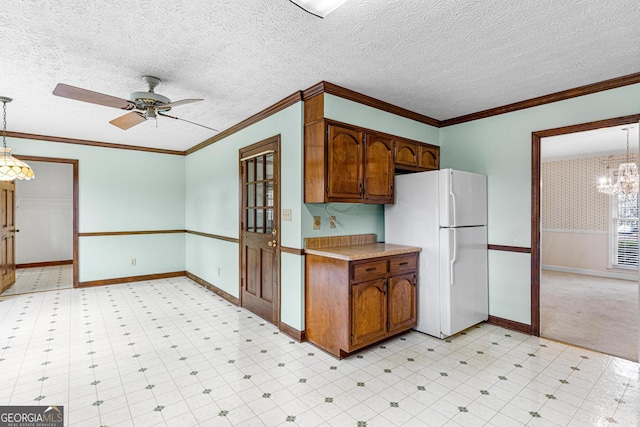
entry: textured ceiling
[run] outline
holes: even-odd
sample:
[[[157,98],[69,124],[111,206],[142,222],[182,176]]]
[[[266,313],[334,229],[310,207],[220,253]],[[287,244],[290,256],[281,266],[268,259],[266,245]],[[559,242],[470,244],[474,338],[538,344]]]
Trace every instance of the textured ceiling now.
[[[174,100],[205,97],[203,102],[177,107],[170,113],[222,131],[296,91],[324,80],[440,120],[446,119],[640,71],[640,3],[636,0],[595,1],[513,0],[349,0],[325,19],[309,15],[287,0],[153,0],[109,0],[19,0],[3,2],[0,12],[0,95],[15,98],[8,108],[8,129],[13,131],[179,150],[188,149],[216,133],[180,121],[160,119],[157,129],[151,120],[125,132],[107,123],[123,113],[118,110],[57,97],[50,94],[58,81],[126,99],[130,92],[147,90],[139,76],[150,73],[164,80],[155,91]]]
[[[543,161],[547,161],[609,155],[616,154],[622,154],[626,152],[626,131],[623,129],[629,129],[629,151],[638,153],[640,145],[638,124],[633,125],[624,125],[561,135],[550,137],[542,138],[541,155]]]

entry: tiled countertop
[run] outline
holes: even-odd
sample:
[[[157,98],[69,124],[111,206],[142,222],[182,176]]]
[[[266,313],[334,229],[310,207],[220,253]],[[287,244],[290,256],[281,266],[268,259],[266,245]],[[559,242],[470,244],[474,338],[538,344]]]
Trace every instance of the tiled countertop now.
[[[362,260],[372,258],[410,253],[420,252],[422,248],[408,246],[396,245],[381,243],[374,243],[370,244],[363,244],[343,246],[328,247],[315,249],[305,249],[305,253],[349,261]]]

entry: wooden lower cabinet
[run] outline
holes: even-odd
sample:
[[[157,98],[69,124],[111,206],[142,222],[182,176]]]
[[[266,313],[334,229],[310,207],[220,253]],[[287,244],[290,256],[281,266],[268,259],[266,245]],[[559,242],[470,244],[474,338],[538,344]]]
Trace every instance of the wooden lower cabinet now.
[[[352,347],[357,347],[375,342],[385,337],[387,333],[387,294],[386,289],[387,283],[386,279],[379,279],[351,285],[350,295],[351,321],[351,330],[350,343]]]
[[[355,351],[407,330],[416,325],[417,252],[399,255],[373,258],[359,261],[348,261],[310,254],[306,254],[306,339],[338,358],[343,358]]]

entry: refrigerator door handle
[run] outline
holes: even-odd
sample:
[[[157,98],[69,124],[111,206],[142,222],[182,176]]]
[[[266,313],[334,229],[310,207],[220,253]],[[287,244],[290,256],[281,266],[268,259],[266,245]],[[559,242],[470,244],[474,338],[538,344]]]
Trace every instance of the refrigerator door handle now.
[[[456,199],[455,194],[453,190],[453,173],[449,173],[449,193],[451,201],[450,208],[450,216],[451,214],[450,222],[450,226],[455,227],[456,225]]]
[[[454,286],[455,282],[454,277],[454,265],[457,260],[456,261],[457,255],[457,248],[456,229],[451,229],[449,230],[453,233],[453,237],[452,241],[450,238],[450,244],[452,245],[453,249],[453,253],[451,257],[450,264],[450,286]]]

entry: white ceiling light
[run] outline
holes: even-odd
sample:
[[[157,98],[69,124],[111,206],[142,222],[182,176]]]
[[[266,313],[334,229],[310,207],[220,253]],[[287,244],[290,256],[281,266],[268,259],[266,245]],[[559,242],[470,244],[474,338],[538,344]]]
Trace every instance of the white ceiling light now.
[[[290,1],[303,9],[308,12],[319,17],[323,18],[347,1],[345,0],[290,0]]]

